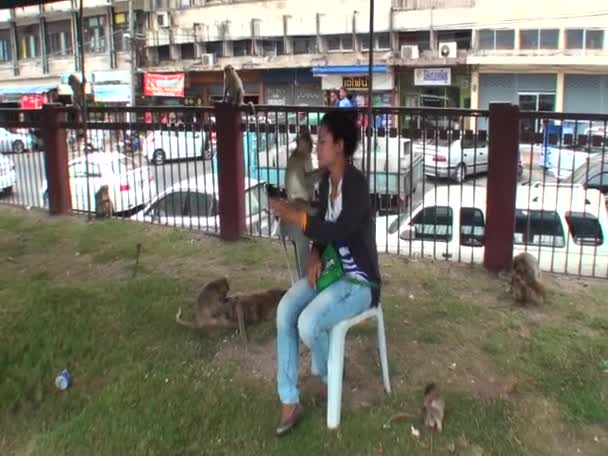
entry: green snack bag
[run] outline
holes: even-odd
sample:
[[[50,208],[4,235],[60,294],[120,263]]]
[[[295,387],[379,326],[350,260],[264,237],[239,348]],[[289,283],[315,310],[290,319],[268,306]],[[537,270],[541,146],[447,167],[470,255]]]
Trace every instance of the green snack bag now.
[[[322,268],[322,272],[317,280],[316,285],[317,292],[321,291],[340,279],[344,274],[340,257],[334,246],[330,242],[323,251],[321,258]]]

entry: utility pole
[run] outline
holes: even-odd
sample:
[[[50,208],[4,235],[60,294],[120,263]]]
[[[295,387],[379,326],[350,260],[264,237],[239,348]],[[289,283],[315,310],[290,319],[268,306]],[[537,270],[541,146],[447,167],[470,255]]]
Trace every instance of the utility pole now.
[[[369,38],[368,49],[369,53],[368,72],[368,98],[367,115],[368,119],[367,126],[369,129],[369,134],[366,139],[367,151],[365,170],[367,177],[368,185],[370,185],[371,167],[372,139],[372,129],[374,125],[373,112],[373,63],[374,41],[374,0],[370,0],[369,13]],[[367,128],[364,130],[367,136]]]
[[[130,107],[135,107],[135,80],[137,69],[136,54],[135,49],[136,45],[135,36],[135,24],[133,8],[133,0],[129,0],[128,8],[129,26],[130,42],[129,40],[130,60],[130,80],[129,78],[130,86]],[[133,121],[135,117],[135,113],[131,112],[129,114],[129,120]]]

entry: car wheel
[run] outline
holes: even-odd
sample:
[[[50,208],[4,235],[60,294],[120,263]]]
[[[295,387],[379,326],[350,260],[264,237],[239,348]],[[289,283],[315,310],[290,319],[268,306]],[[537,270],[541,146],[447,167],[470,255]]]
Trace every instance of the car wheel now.
[[[166,157],[165,152],[161,149],[157,149],[156,151],[155,149],[153,156],[153,160],[154,164],[158,166],[163,164],[165,161]]]
[[[454,180],[459,184],[463,183],[466,178],[466,166],[464,163],[460,163],[457,167],[455,172],[454,175]]]
[[[12,152],[18,154],[24,152],[25,149],[24,144],[22,140],[15,140],[12,145]]]

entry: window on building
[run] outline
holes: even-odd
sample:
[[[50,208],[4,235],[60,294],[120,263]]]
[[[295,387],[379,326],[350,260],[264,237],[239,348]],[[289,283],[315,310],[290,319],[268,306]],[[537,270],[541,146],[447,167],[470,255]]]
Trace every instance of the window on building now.
[[[568,29],[566,32],[566,48],[571,50],[580,49],[602,49],[604,42],[604,30],[582,29]]]
[[[540,29],[540,49],[557,49],[559,42],[559,29]]]
[[[604,41],[604,30],[585,30],[585,49],[602,49]]]
[[[316,37],[293,37],[293,54],[312,54],[316,53]]]
[[[520,30],[520,49],[532,50],[533,49],[538,49],[539,45],[539,30]]]
[[[30,59],[37,58],[40,54],[39,30],[38,25],[30,25],[30,26],[19,28],[17,32],[19,47],[19,59]]]
[[[206,53],[213,54],[216,58],[223,57],[223,43],[220,41],[216,41],[214,42],[209,42],[205,43]]]
[[[120,13],[114,13],[114,46],[116,51],[120,52],[124,52],[129,51],[130,47],[130,40],[128,32],[129,28],[128,17],[127,13],[122,12]]]
[[[515,34],[514,30],[498,30],[482,29],[478,31],[478,49],[483,50],[507,50],[514,49],[514,42]]]
[[[181,58],[187,60],[191,60],[195,59],[195,48],[194,43],[183,43],[185,44],[181,44]]]
[[[520,30],[520,48],[528,50],[545,49],[558,49],[559,29],[531,29],[529,30]]]
[[[495,49],[500,50],[509,50],[514,49],[515,34],[515,30],[495,30]]]
[[[70,21],[60,21],[56,22],[49,22],[47,25],[47,50],[50,57],[69,55],[73,53],[72,40],[71,25]]]
[[[159,62],[166,62],[171,60],[171,56],[170,47],[169,45],[165,45],[163,46],[158,46],[157,49]]]
[[[331,35],[325,36],[325,40],[326,46],[328,51],[353,51],[353,38],[352,34],[342,34],[340,35]]]
[[[284,47],[284,43],[282,38],[278,38],[276,39],[269,39],[257,40],[258,45],[261,46],[262,50],[264,56],[271,56],[283,55],[285,54]]]
[[[0,30],[0,62],[9,62],[12,60],[11,45],[10,30]]]
[[[584,37],[584,30],[580,29],[570,29],[566,31],[566,49],[583,49]]]
[[[93,17],[88,17],[84,19],[83,35],[86,48],[87,51],[91,53],[104,53],[107,49],[106,30],[107,22],[105,16],[97,16]]]
[[[597,218],[591,214],[580,212],[568,212],[565,217],[570,231],[576,244],[583,245],[599,246],[603,244],[603,236],[600,224]]]
[[[481,50],[491,50],[495,49],[495,32],[496,31],[492,30],[483,29],[478,31],[478,48]]]
[[[252,40],[238,40],[233,42],[233,54],[235,57],[252,55]]]
[[[383,50],[390,49],[390,33],[380,33],[374,35],[374,50]],[[358,38],[360,45],[361,50],[369,50],[369,34],[359,34]]]

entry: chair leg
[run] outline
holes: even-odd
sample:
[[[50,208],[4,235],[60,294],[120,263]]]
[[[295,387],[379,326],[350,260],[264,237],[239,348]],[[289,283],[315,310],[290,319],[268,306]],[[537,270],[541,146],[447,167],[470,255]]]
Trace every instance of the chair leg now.
[[[343,384],[344,351],[346,334],[346,330],[339,327],[335,327],[331,330],[330,337],[330,345],[328,357],[328,389],[327,412],[327,426],[331,429],[335,429],[339,426],[341,417],[342,390]]]
[[[391,394],[391,388],[390,383],[388,361],[386,341],[384,322],[383,316],[383,312],[380,307],[376,318],[377,322],[377,332],[379,353],[383,379],[384,387],[387,394]]]

